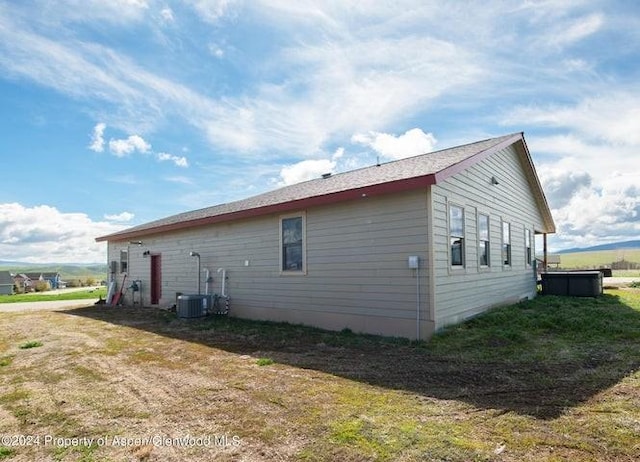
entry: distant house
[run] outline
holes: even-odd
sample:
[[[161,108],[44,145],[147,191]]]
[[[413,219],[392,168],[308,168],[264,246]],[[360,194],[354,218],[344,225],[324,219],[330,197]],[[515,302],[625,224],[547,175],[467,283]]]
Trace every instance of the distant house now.
[[[38,282],[47,282],[50,289],[55,289],[60,288],[61,279],[59,273],[55,272],[30,272],[28,273],[21,273],[15,276],[14,281],[19,290],[26,292],[34,291]]]
[[[95,239],[107,242],[112,280],[120,281],[125,271],[130,279],[141,281],[143,299],[153,305],[173,305],[178,293],[195,293],[208,274],[214,275],[216,291],[220,284],[218,268],[226,268],[228,293],[232,298],[232,314],[240,317],[300,323],[336,330],[348,328],[353,331],[425,339],[441,327],[458,322],[494,306],[536,296],[535,234],[555,233],[553,219],[522,133],[518,133],[307,181],[241,200],[168,217]],[[211,272],[198,272],[200,263]],[[197,263],[191,252],[199,254]]]
[[[0,295],[9,295],[13,294],[14,290],[14,282],[12,277],[9,271],[0,271]]]
[[[13,278],[14,282],[14,286],[19,293],[27,292],[31,291],[32,283],[29,277],[25,274],[16,274]]]

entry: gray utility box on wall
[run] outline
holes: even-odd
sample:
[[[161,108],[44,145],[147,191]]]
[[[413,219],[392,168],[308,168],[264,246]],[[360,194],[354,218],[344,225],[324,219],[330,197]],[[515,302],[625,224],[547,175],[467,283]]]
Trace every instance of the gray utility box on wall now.
[[[542,293],[548,295],[561,295],[572,296],[595,297],[603,294],[603,279],[601,271],[570,271],[568,272],[550,272],[542,274]]]
[[[206,316],[206,309],[204,299],[208,296],[204,295],[179,295],[177,299],[177,315],[181,318],[196,318]]]

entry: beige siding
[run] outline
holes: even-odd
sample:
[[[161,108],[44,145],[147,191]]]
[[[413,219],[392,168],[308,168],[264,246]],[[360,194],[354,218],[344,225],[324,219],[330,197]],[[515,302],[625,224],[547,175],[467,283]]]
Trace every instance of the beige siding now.
[[[220,278],[216,270],[223,267],[227,270],[227,290],[232,300],[232,313],[241,317],[276,320],[307,324],[336,330],[347,328],[360,332],[415,337],[417,320],[417,282],[414,271],[408,268],[407,258],[414,254],[421,259],[420,284],[421,337],[427,338],[433,330],[433,320],[429,319],[427,255],[427,193],[423,190],[378,197],[365,197],[360,200],[306,210],[306,243],[307,275],[284,275],[280,273],[279,215],[273,215],[143,238],[143,246],[130,245],[129,278],[143,280],[143,300],[149,301],[150,260],[142,255],[146,250],[162,255],[162,306],[175,304],[176,292],[197,293],[197,259],[188,255],[191,250],[201,253],[201,268],[209,268],[214,278],[213,292],[220,292]],[[119,250],[128,243],[113,243],[109,243],[109,260],[119,260]],[[205,291],[205,280],[203,272],[201,286]],[[116,274],[118,284],[122,275]]]
[[[493,306],[535,296],[535,276],[532,268],[526,264],[524,229],[542,229],[542,219],[532,195],[530,186],[517,153],[510,147],[434,186],[432,190],[434,227],[433,249],[435,290],[433,296],[436,309],[436,329],[458,322]],[[447,211],[448,202],[465,208],[465,269],[450,267]],[[477,213],[489,215],[490,219],[491,267],[481,269],[478,259]],[[512,266],[503,266],[501,253],[502,239],[502,220],[511,223]],[[491,177],[497,178],[499,185],[491,184]]]

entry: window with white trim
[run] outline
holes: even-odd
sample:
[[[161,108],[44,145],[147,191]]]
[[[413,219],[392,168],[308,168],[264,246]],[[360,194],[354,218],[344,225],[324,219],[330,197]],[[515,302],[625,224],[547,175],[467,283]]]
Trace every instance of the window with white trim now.
[[[456,267],[464,267],[465,262],[464,259],[465,250],[464,243],[464,209],[461,207],[453,205],[449,205],[449,227],[450,249],[450,254],[451,266]]]
[[[526,262],[527,266],[531,266],[532,262],[532,241],[531,230],[527,229],[525,229],[525,252]]]
[[[510,266],[512,257],[511,252],[511,228],[510,223],[506,222],[502,222],[502,242],[503,240],[502,249],[502,257],[504,266]]]
[[[305,271],[305,230],[304,215],[283,217],[280,219],[281,269],[282,273],[301,273]]]
[[[128,249],[121,249],[120,252],[120,273],[126,273],[128,270]]]
[[[490,267],[490,242],[489,219],[489,215],[479,214],[478,217],[478,231],[479,247],[478,251],[479,259],[479,263],[481,267]]]

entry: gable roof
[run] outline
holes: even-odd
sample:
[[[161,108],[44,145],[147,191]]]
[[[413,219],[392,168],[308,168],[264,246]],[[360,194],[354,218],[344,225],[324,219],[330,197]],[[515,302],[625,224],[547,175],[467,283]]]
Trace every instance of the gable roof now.
[[[125,240],[147,235],[250,217],[297,210],[308,207],[328,204],[365,197],[423,188],[437,183],[481,161],[496,152],[516,143],[518,152],[525,158],[523,165],[545,222],[545,232],[555,233],[555,226],[522,133],[516,133],[425,154],[298,183],[241,200],[178,214],[137,226],[112,234],[96,238],[96,242]]]
[[[59,273],[55,272],[29,272],[25,273],[21,273],[21,276],[23,276],[31,280],[39,280],[40,278],[45,279],[50,279],[59,278]]]

